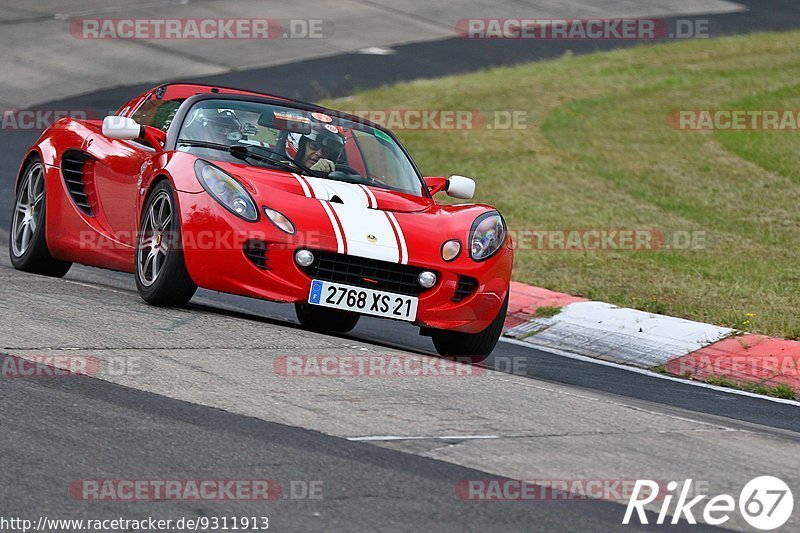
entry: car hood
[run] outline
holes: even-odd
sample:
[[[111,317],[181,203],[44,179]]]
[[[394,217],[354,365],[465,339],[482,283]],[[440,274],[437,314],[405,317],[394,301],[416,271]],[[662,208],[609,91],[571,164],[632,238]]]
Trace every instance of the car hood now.
[[[423,211],[435,205],[431,198],[417,196],[381,188],[343,182],[337,180],[306,176],[273,169],[261,168],[227,162],[214,161],[214,164],[241,180],[246,187],[257,197],[268,196],[270,188],[277,189],[304,197],[314,198],[340,204],[355,209],[361,208],[402,213],[411,213]]]

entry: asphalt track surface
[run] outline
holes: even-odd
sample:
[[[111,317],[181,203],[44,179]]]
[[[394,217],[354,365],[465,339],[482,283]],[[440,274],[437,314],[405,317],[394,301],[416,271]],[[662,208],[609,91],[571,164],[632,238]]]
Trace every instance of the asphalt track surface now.
[[[534,525],[542,530],[583,529],[606,530],[620,523],[620,505],[603,502],[588,502],[583,506],[506,504],[494,506],[470,506],[453,497],[455,484],[462,479],[496,479],[486,474],[439,461],[278,424],[274,424],[87,378],[51,379],[9,381],[0,388],[3,409],[0,420],[4,432],[14,434],[15,447],[4,450],[1,464],[4,478],[20,480],[14,491],[3,491],[3,516],[32,516],[26,509],[46,509],[47,516],[77,519],[99,519],[116,517],[174,519],[202,516],[268,516],[273,529],[280,531],[411,531],[421,527],[429,531],[523,531]],[[157,479],[170,472],[169,479],[275,479],[282,488],[281,498],[264,503],[238,502],[194,503],[137,502],[133,511],[129,503],[85,502],[64,498],[65,485],[52,483],[54,479],[71,480],[107,478],[111,472],[126,472],[126,479]],[[304,500],[304,484],[322,480],[323,498]],[[25,459],[31,456],[42,458],[34,465]],[[128,441],[137,445],[121,447],[119,443]]]
[[[271,519],[292,531],[364,530],[509,531],[556,529],[617,530],[624,507],[615,503],[555,504],[508,503],[471,508],[453,497],[453,485],[459,480],[493,476],[450,463],[237,414],[91,378],[39,380],[4,380],[0,388],[3,453],[0,463],[5,485],[0,490],[0,515],[37,515],[46,509],[50,515],[63,517],[148,516],[253,515],[253,503],[220,503],[212,505],[141,502],[135,507],[105,503],[90,506],[64,498],[64,486],[53,481],[108,477],[153,478],[168,472],[175,478],[202,477],[203,472],[213,472],[213,477],[327,480],[323,501],[276,501],[265,508]],[[307,99],[345,95],[357,87],[369,87],[401,80],[465,72],[485,67],[555,57],[570,49],[577,53],[628,45],[624,43],[533,43],[522,41],[467,41],[457,39],[396,47],[396,55],[376,57],[352,54],[208,78],[200,81],[256,89]],[[510,360],[536,383],[548,382],[613,397],[628,405],[678,417],[694,413],[700,419],[796,443],[800,429],[797,407],[715,391],[570,359],[502,342],[486,365],[505,371]],[[293,308],[200,290],[190,310],[268,325],[293,326]],[[752,11],[709,17],[718,34],[800,27],[800,11],[789,1],[753,2],[744,2]],[[364,318],[354,332],[343,339],[424,354],[433,354],[431,342],[403,323]],[[2,227],[8,227],[14,173],[25,150],[34,142],[37,134],[2,132],[0,202]],[[113,109],[145,86],[107,90],[41,106],[53,109]],[[129,275],[76,266],[67,278],[91,286],[134,292],[133,279]],[[31,293],[43,288],[40,279],[28,278]],[[24,316],[25,309],[9,308],[5,312]],[[13,490],[7,480],[18,480]]]

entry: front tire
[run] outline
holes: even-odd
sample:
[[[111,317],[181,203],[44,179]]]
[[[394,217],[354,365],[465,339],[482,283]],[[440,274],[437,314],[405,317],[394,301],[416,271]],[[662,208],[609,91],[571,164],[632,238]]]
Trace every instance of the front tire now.
[[[73,264],[52,258],[46,242],[46,186],[43,166],[38,156],[30,160],[25,169],[16,194],[9,241],[9,252],[11,264],[15,269],[36,274],[60,278],[67,274]]]
[[[468,357],[472,363],[478,363],[484,361],[494,349],[502,333],[509,302],[508,294],[498,314],[489,326],[481,332],[473,334],[443,330],[436,330],[431,333],[431,338],[438,353],[443,356],[457,358],[461,356]]]
[[[143,212],[136,249],[135,280],[140,296],[151,305],[163,307],[184,307],[196,292],[197,286],[192,280],[185,265],[182,243],[180,221],[174,189],[168,180],[163,180],[153,189]]]
[[[303,327],[310,330],[323,332],[346,333],[352,330],[358,323],[360,315],[353,313],[320,307],[308,304],[296,304],[295,309],[298,320]]]

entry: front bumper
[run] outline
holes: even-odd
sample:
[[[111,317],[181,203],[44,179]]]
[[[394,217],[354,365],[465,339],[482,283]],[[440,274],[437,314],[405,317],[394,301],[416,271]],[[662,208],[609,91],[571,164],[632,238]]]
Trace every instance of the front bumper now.
[[[308,301],[311,279],[294,261],[294,252],[299,248],[336,252],[337,247],[334,235],[316,231],[287,235],[263,217],[258,223],[248,223],[221,209],[215,201],[205,193],[195,194],[178,192],[178,199],[182,220],[184,258],[189,274],[198,286],[211,290],[285,303],[302,303]],[[476,263],[463,255],[451,264],[443,261],[417,261],[413,250],[409,250],[411,265],[437,272],[438,280],[435,286],[418,295],[419,301],[416,325],[437,329],[453,330],[468,333],[477,333],[487,328],[499,312],[508,291],[513,260],[513,250],[507,245],[488,261]],[[454,301],[460,275],[478,280],[476,289],[461,301]],[[258,243],[266,244],[265,260],[260,266],[247,255],[245,249]],[[299,228],[312,227],[290,216]]]

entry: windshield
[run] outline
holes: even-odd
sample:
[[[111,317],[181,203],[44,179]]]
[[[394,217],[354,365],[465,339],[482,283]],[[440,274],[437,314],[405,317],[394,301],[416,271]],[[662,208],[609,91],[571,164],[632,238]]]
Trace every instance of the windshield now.
[[[421,180],[411,161],[396,141],[384,131],[332,115],[272,104],[235,100],[211,99],[198,102],[187,113],[178,135],[177,150],[189,152],[205,158],[229,161],[240,161],[244,158],[252,165],[275,167],[293,171],[309,173],[322,177],[390,189],[422,197],[424,188]]]

